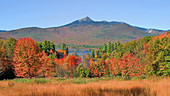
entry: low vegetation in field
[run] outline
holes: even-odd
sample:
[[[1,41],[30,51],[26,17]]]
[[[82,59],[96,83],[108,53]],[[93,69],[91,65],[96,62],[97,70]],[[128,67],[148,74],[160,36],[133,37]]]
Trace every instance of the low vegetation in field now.
[[[42,78],[24,79],[20,78],[12,80],[6,80],[0,81],[0,96],[83,96],[114,96],[112,95],[121,96],[169,96],[170,94],[170,82],[170,78],[165,78],[153,77],[155,78],[150,78],[144,79],[134,78],[130,80],[126,80],[118,78],[115,79],[111,78],[88,78],[90,79],[84,78],[70,78],[72,79],[64,78]]]

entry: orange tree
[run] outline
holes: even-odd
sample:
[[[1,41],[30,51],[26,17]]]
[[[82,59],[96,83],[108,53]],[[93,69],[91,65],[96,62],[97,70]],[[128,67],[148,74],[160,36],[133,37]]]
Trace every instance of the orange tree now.
[[[66,61],[67,63],[66,62],[67,68],[68,70],[70,75],[73,75],[73,72],[75,72],[75,70],[80,63],[81,62],[81,58],[79,58],[75,56],[69,55],[71,56],[68,56]]]
[[[44,66],[46,66],[43,64],[48,64],[47,61],[48,61],[45,55],[42,54],[37,45],[36,46],[34,41],[35,40],[33,40],[29,38],[22,38],[24,39],[19,39],[16,43],[14,51],[13,64],[16,76],[20,77],[24,77],[28,78],[41,76],[43,72],[41,72],[45,70]]]
[[[61,77],[65,76],[65,74],[67,70],[67,69],[64,62],[65,59],[63,58],[57,59],[59,58],[55,58],[54,61],[55,62],[54,71],[56,74],[56,76]]]
[[[42,53],[40,53],[40,58],[39,56],[40,63],[41,65],[36,66],[38,67],[39,66],[40,67],[38,71],[36,72],[40,75],[38,76],[47,77],[54,75],[52,73],[55,71],[53,67],[55,67],[55,64],[52,63],[52,59],[51,59],[46,55],[48,54],[44,52],[46,51],[42,51]]]
[[[123,57],[118,60],[117,61],[113,58],[107,61],[109,64],[110,62],[109,67],[109,68],[112,74],[112,76],[131,76],[129,77],[134,76],[140,76],[138,75],[142,74],[143,71],[141,70],[144,69],[140,67],[142,67],[140,63],[140,59],[135,57],[136,56],[132,56],[129,52],[125,53],[124,53]]]
[[[101,65],[100,67],[98,63],[93,61],[93,59],[90,59],[89,62],[88,71],[89,69],[89,77],[100,77],[99,71],[100,73],[101,70],[100,69]]]
[[[0,40],[0,76],[4,74],[4,72],[8,70],[9,68],[9,64],[8,66],[9,60],[7,60],[7,56],[6,51],[4,47],[4,41],[2,40]]]
[[[63,58],[57,59],[59,58],[55,58],[54,61],[56,65],[55,71],[57,75],[57,76],[61,76],[65,75],[67,78],[68,76],[72,77],[74,72],[75,72],[78,65],[80,64],[81,58],[71,55],[65,56],[64,54]]]
[[[129,53],[125,53],[123,57],[121,57],[123,58],[119,60],[120,67],[119,65],[119,67],[121,71],[121,75],[124,76],[138,76],[143,73],[140,72],[142,72],[142,68],[140,67],[142,67],[140,63],[140,59],[135,57],[136,56],[133,56]]]

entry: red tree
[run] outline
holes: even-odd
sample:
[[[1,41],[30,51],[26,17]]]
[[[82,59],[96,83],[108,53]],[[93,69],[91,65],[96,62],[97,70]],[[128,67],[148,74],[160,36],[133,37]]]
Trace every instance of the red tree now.
[[[9,64],[10,62],[7,58],[6,50],[5,50],[4,46],[0,46],[0,76],[6,71],[10,69]]]
[[[19,39],[16,43],[14,51],[13,63],[16,76],[29,78],[34,77],[36,77],[40,75],[41,71],[45,71],[44,70],[42,66],[42,65],[47,62],[45,61],[46,62],[42,62],[42,58],[44,61],[45,59],[41,57],[44,57],[43,56],[37,45],[36,46],[34,41],[35,40],[33,40],[29,38],[22,38],[24,39]]]
[[[140,73],[141,75],[141,70],[142,72],[141,67],[142,67],[140,63],[139,64],[140,60],[141,59],[134,57],[136,56],[133,56],[129,53],[124,53],[124,56],[118,61],[120,72],[121,70],[121,75],[124,76],[139,76]]]
[[[80,64],[81,58],[79,58],[75,56],[70,55],[70,57],[69,55],[66,61],[67,61],[67,67],[69,71],[69,73],[73,74],[74,71],[79,64]]]
[[[50,64],[50,60],[47,55],[43,50],[40,56],[39,60],[40,60],[40,63],[41,65],[39,66],[40,68],[39,68],[38,73],[40,75],[44,77],[47,77],[52,75],[52,72],[54,72],[54,69],[53,66]],[[37,67],[38,67],[38,66]]]

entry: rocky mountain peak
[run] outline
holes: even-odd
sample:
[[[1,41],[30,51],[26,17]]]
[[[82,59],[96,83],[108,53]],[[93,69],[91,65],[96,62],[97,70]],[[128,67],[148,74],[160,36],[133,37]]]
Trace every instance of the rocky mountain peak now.
[[[79,22],[93,22],[93,20],[87,16],[79,20]]]

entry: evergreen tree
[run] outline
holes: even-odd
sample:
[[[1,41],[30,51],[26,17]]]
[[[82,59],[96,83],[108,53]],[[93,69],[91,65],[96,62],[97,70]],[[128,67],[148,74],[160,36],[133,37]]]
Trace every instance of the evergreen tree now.
[[[114,43],[114,50],[118,49],[117,48],[117,43]]]
[[[66,46],[65,43],[62,43],[61,48],[61,50],[64,50]]]
[[[47,53],[49,56],[50,50],[50,41],[47,41]]]
[[[104,45],[103,49],[104,53],[107,51],[107,46],[105,42]]]
[[[43,50],[42,47],[42,42],[37,42],[38,44],[39,49],[42,51]]]
[[[55,45],[53,44],[54,43],[46,40],[45,40],[41,43],[40,41],[38,44],[39,49],[42,51],[44,50],[45,54],[46,52],[48,56],[50,54],[50,50],[52,50],[52,52],[55,52]]]
[[[91,57],[94,58],[94,50],[92,50],[91,53]]]
[[[114,49],[114,45],[115,44],[111,43],[111,51],[115,50]]]
[[[44,52],[47,53],[47,40],[44,40],[42,44],[42,50],[46,51]]]
[[[68,56],[69,51],[67,46],[66,49],[66,53]]]
[[[53,60],[58,57],[53,53],[52,55],[51,53],[48,57]]]
[[[117,43],[117,47],[120,45],[120,41],[118,39]]]
[[[55,51],[55,46],[52,41],[51,43],[50,41],[50,50],[51,48],[54,53]]]
[[[111,44],[109,40],[107,47],[107,54],[110,54],[111,52]]]
[[[95,50],[95,58],[98,58],[99,51],[97,50]]]

